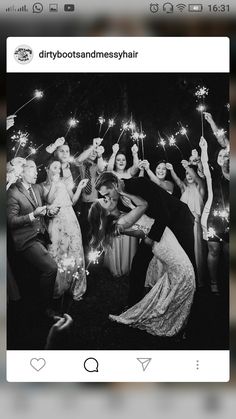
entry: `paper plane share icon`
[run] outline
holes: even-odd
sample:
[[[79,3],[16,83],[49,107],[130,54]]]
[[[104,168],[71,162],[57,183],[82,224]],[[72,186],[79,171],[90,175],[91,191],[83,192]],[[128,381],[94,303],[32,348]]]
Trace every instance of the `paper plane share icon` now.
[[[150,363],[152,359],[153,358],[137,358],[137,360],[141,363],[143,371],[145,371]]]

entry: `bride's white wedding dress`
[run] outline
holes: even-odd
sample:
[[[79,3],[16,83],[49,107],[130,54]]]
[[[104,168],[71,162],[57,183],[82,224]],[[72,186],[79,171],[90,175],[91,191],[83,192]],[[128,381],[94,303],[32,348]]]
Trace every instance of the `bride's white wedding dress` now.
[[[151,283],[155,284],[144,298],[119,316],[113,315],[108,315],[111,320],[144,330],[153,335],[170,337],[175,335],[182,329],[186,322],[189,315],[193,300],[195,289],[195,276],[193,267],[188,257],[180,245],[175,236],[167,226],[159,242],[154,242],[153,251],[154,256],[149,265],[146,280]],[[137,230],[140,229],[147,234],[150,230],[153,223],[152,219],[144,215],[132,228]],[[163,269],[161,277],[158,260],[162,261]]]

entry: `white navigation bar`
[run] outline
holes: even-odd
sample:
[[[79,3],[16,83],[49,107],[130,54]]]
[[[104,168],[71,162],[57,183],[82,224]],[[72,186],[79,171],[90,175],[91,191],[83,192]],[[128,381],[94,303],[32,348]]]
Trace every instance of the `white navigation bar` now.
[[[229,351],[224,350],[206,351],[197,351],[193,350],[187,351],[178,350],[160,351],[95,351],[90,350],[86,351],[7,351],[7,380],[10,382],[225,382],[229,381],[229,368],[230,364],[229,355]]]

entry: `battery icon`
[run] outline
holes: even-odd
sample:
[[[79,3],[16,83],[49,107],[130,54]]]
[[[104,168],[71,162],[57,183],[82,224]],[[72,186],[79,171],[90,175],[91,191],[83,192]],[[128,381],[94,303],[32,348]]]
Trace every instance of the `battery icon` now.
[[[201,4],[189,4],[188,7],[188,11],[191,12],[202,12],[203,10],[203,5]]]

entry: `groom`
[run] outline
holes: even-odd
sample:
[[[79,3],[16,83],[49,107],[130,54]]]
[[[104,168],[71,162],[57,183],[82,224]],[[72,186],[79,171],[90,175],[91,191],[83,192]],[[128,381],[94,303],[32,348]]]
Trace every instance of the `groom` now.
[[[142,177],[127,179],[120,181],[114,173],[108,172],[104,172],[98,178],[96,184],[96,188],[102,196],[106,196],[114,200],[119,200],[119,190],[123,190],[126,192],[140,197],[147,201],[148,205],[146,214],[155,220],[146,240],[141,242],[133,260],[130,276],[130,286],[128,302],[130,306],[135,304],[142,299],[146,274],[149,264],[153,256],[151,245],[155,242],[159,242],[166,227],[169,227],[175,235],[180,244],[188,256],[195,268],[194,243],[194,237],[193,232],[194,222],[194,218],[187,205],[171,195],[148,179]]]

